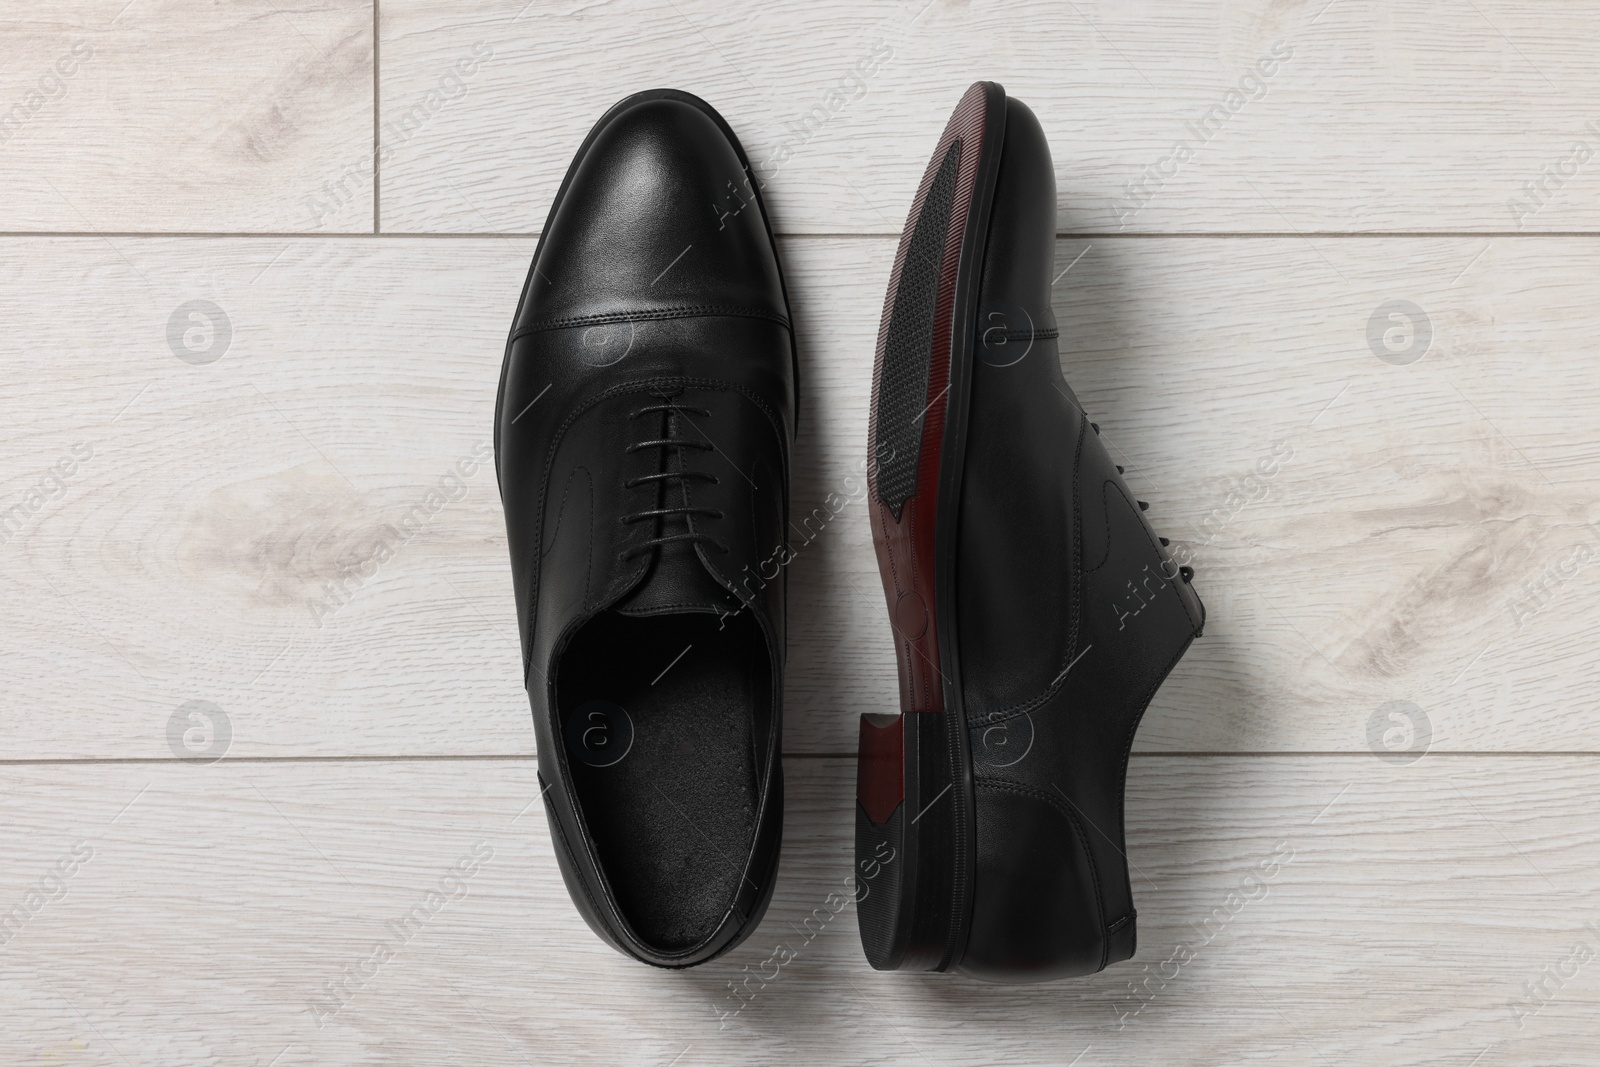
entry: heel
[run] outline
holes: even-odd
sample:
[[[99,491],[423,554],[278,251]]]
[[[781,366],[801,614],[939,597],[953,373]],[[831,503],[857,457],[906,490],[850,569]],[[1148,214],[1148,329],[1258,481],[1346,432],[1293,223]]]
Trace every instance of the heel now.
[[[857,915],[863,949],[870,965],[879,970],[895,970],[904,958],[908,924],[904,920],[903,872],[906,864],[903,836],[904,812],[904,715],[865,714],[860,716],[858,748],[855,868]]]
[[[948,741],[950,717],[943,713],[915,712],[898,715],[863,715],[860,720],[856,821],[855,876],[861,941],[870,965],[879,970],[943,970],[958,958],[957,925],[955,886],[959,863],[956,824],[971,808],[964,798],[970,786],[952,779],[951,751]]]

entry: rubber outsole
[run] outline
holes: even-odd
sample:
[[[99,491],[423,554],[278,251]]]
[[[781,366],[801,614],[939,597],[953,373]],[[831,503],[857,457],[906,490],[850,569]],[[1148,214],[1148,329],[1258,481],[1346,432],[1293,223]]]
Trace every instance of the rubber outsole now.
[[[864,952],[874,969],[947,970],[961,961],[970,924],[974,863],[972,762],[961,692],[954,592],[956,542],[982,256],[1004,134],[1005,94],[997,83],[978,82],[967,90],[942,134],[913,203],[890,280],[875,358],[869,449],[869,500],[879,567],[894,634],[900,689],[900,715],[865,715],[861,718],[856,841],[858,918]]]

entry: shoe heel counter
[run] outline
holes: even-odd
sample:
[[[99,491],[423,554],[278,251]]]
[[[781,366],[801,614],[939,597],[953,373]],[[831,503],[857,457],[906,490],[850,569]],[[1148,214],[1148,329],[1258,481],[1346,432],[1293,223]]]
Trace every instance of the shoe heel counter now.
[[[1046,794],[1018,784],[980,779],[976,784],[976,872],[970,937],[959,970],[970,977],[992,982],[1031,983],[1094,973],[1106,965],[1108,952],[1126,940],[1131,953],[1131,917],[1108,934],[1097,871],[1081,826]]]

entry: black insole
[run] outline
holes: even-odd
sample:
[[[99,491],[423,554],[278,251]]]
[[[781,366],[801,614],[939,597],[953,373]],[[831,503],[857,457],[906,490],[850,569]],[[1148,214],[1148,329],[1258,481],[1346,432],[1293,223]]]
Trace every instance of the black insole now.
[[[759,778],[757,716],[766,724],[771,696],[767,653],[756,622],[743,613],[720,619],[712,614],[634,618],[607,611],[590,622],[571,641],[557,668],[558,724],[583,814],[617,902],[637,935],[666,952],[691,946],[715,930],[735,897],[755,828]]]

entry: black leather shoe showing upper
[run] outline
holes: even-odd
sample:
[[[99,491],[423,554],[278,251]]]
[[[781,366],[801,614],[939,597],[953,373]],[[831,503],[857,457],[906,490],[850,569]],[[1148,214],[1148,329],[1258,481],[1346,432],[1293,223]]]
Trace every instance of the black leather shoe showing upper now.
[[[508,342],[495,426],[498,475],[506,517],[527,690],[535,724],[541,787],[557,856],[572,899],[595,932],[621,951],[650,964],[677,968],[703,962],[736,945],[757,924],[772,894],[781,826],[780,706],[785,642],[784,578],[764,579],[784,540],[796,400],[794,349],[784,288],[764,208],[742,150],[720,115],[692,95],[661,89],[627,98],[603,116],[577,154],[545,225]]]
[[[962,971],[999,980],[1039,980],[1093,972],[1134,954],[1135,916],[1124,843],[1123,800],[1127,759],[1136,727],[1156,689],[1201,629],[1205,609],[1152,530],[1099,435],[1061,373],[1050,295],[1055,242],[1056,192],[1049,146],[1032,111],[1008,99],[1004,148],[984,262],[958,550],[958,607],[965,709],[973,742],[977,856],[972,921]]]
[[[875,968],[952,969],[993,981],[1040,981],[1097,971],[1134,953],[1135,915],[1124,842],[1124,778],[1133,735],[1149,700],[1204,624],[1204,609],[1188,582],[1193,572],[1173,564],[1061,372],[1051,296],[1057,196],[1049,148],[1034,113],[991,83],[978,83],[963,99],[939,143],[913,208],[891,282],[874,383],[874,535],[892,616],[901,684],[901,716],[864,716],[858,774],[857,854],[862,944]]]

